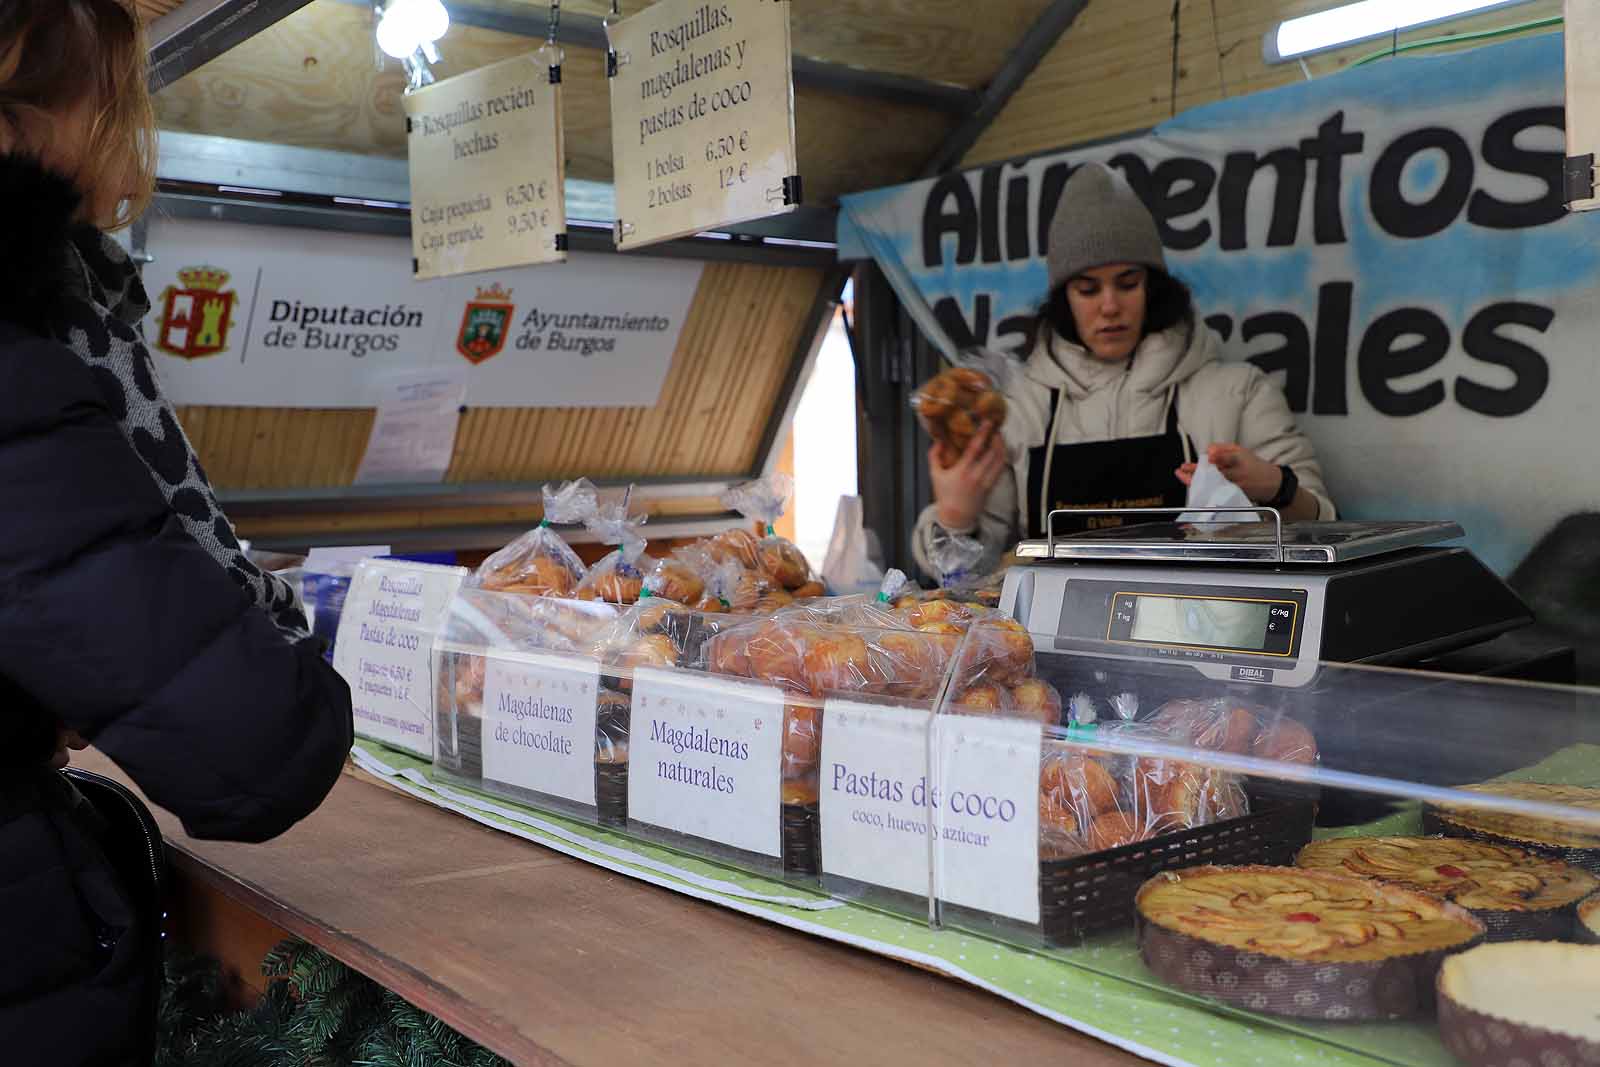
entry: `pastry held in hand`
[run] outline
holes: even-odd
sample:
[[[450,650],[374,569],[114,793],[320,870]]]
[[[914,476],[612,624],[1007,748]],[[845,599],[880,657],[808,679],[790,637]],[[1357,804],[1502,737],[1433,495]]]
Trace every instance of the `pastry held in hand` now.
[[[911,403],[925,431],[936,441],[946,446],[947,452],[959,456],[967,447],[980,426],[986,422],[998,431],[1006,419],[1008,410],[1004,392],[1016,365],[1007,355],[975,348],[960,355],[953,366],[940,372],[921,386],[911,398]]]

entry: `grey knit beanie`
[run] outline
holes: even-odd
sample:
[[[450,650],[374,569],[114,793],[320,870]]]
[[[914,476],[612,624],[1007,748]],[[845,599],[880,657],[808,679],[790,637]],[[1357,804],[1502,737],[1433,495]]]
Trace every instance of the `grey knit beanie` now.
[[[1064,187],[1050,227],[1047,257],[1050,291],[1086,269],[1113,263],[1133,263],[1166,270],[1164,252],[1154,218],[1125,180],[1100,163],[1087,163],[1075,171]]]

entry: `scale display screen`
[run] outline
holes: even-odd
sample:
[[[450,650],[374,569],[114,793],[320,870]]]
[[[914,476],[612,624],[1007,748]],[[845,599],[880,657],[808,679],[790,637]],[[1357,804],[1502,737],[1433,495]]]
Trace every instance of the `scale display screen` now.
[[[1289,656],[1298,606],[1296,602],[1260,599],[1162,595],[1119,591],[1113,598],[1106,639],[1119,642],[1241,652],[1278,656]]]

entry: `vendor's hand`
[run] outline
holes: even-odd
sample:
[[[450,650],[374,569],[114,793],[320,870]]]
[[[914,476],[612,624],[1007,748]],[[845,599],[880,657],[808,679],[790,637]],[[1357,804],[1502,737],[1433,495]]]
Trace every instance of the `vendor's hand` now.
[[[75,731],[58,728],[56,738],[56,747],[49,764],[53,769],[59,770],[66,767],[70,761],[69,750],[81,750],[88,747],[88,743]]]
[[[1211,444],[1207,451],[1207,458],[1228,480],[1240,488],[1251,501],[1258,504],[1273,499],[1282,488],[1283,472],[1277,465],[1269,463],[1239,444]]]
[[[984,421],[963,452],[956,456],[947,445],[937,442],[929,449],[928,457],[937,521],[947,529],[966,530],[975,525],[990,492],[1005,470],[1007,459],[1004,443],[992,424]]]
[[[1188,486],[1192,484],[1193,478],[1197,469],[1197,464],[1193,462],[1189,462],[1183,464],[1174,471],[1177,478],[1183,485]]]

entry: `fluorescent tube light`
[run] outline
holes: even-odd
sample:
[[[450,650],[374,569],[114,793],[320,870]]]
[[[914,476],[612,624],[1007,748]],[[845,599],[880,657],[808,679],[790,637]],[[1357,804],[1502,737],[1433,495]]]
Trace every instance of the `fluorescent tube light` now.
[[[1263,49],[1266,62],[1274,63],[1297,59],[1315,53],[1462,16],[1527,2],[1523,0],[1361,0],[1313,14],[1284,21],[1265,35]]]

